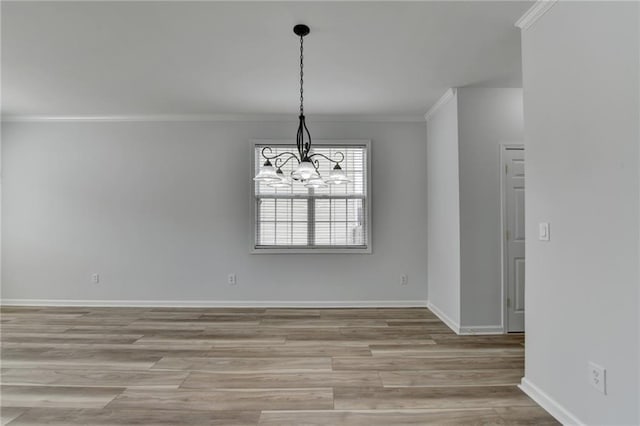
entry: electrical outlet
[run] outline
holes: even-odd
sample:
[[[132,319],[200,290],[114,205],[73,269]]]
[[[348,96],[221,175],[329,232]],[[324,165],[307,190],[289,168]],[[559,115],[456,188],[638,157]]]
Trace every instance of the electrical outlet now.
[[[233,286],[237,284],[236,275],[237,274],[232,273],[228,275],[228,277],[227,281],[228,285]]]
[[[592,362],[588,362],[588,378],[591,385],[600,392],[606,395],[606,369]]]
[[[408,276],[406,274],[402,274],[404,275],[401,275],[400,284],[403,285],[407,285],[408,283]]]
[[[91,277],[91,279],[92,283],[97,284],[100,282],[100,277],[98,273],[93,273]]]

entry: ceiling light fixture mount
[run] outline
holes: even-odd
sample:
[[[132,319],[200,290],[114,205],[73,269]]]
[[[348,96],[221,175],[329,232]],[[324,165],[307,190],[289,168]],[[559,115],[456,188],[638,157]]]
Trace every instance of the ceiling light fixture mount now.
[[[294,33],[300,37],[304,37],[310,33],[310,29],[307,25],[301,24],[297,24],[299,25],[295,25],[293,29]]]
[[[323,154],[312,152],[311,143],[311,136],[306,124],[304,112],[304,37],[310,33],[310,28],[302,23],[294,26],[293,31],[300,39],[300,93],[299,124],[296,137],[296,143],[297,153],[288,151],[273,155],[273,149],[268,146],[263,148],[261,152],[262,157],[266,160],[254,179],[256,181],[262,181],[275,188],[291,186],[291,182],[281,169],[285,165],[291,160],[296,160],[298,164],[297,168],[291,172],[291,180],[303,183],[306,187],[313,188],[325,187],[329,184],[342,184],[350,181],[340,165],[345,159],[343,152],[335,152],[335,160]],[[335,165],[329,175],[328,179],[323,179],[319,172],[319,161],[320,157]]]

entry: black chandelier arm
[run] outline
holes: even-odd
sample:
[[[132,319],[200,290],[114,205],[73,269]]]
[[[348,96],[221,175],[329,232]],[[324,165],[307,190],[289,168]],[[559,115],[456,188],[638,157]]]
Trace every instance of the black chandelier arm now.
[[[269,160],[274,160],[274,164],[276,168],[284,166],[288,161],[294,158],[300,163],[300,160],[296,154],[292,152],[288,151],[275,155],[267,155],[266,152],[268,150],[270,154],[273,151],[271,147],[267,146],[262,149],[261,154],[264,159]],[[290,155],[283,163],[278,163],[284,160],[279,158],[285,155]]]
[[[313,157],[320,156],[333,163],[338,164],[342,163],[344,160],[344,154],[339,151],[334,154],[336,155],[340,155],[341,158],[338,160],[331,159],[331,158],[323,154],[319,153],[315,153],[307,157],[310,159]]]
[[[300,122],[298,125],[298,131],[296,135],[296,146],[300,155],[302,159],[306,158],[311,150],[311,134],[308,129],[306,120],[302,114],[299,118]],[[307,142],[304,141],[304,136],[305,132],[307,135]]]
[[[289,154],[289,157],[285,159],[287,160],[282,160],[281,158],[277,158],[274,160],[274,164],[276,168],[280,168],[285,166],[290,160],[295,159],[298,163],[299,165],[300,161],[300,160],[297,155],[291,152],[286,152],[279,155],[288,154]]]
[[[311,149],[311,138],[310,133],[306,125],[306,120],[303,114],[299,118],[299,124],[297,132],[296,141],[296,145],[302,159],[306,158]],[[307,140],[305,143],[305,131],[307,136]]]
[[[304,146],[303,133],[303,129],[302,122],[303,118],[304,117],[300,116],[300,121],[297,132],[296,139],[296,143],[297,149],[301,159],[305,158]]]
[[[304,116],[304,114],[301,118],[301,122],[304,128],[304,131],[306,131],[308,141],[307,142],[304,146],[305,152],[305,156],[307,156],[311,148],[311,136],[309,131],[306,125],[306,120]]]

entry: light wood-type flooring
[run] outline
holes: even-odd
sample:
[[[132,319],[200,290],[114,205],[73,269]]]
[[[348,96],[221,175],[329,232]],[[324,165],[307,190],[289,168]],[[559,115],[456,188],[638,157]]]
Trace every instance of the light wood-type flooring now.
[[[1,307],[2,346],[1,385],[2,424],[21,425],[377,425],[476,424],[557,424],[549,415],[516,387],[523,375],[524,357],[523,335],[487,336],[457,336],[429,311],[421,308],[307,309],[237,309]]]

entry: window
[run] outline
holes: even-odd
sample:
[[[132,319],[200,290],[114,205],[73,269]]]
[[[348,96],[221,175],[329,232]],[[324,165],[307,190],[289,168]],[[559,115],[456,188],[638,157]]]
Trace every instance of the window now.
[[[295,252],[345,252],[370,253],[370,225],[368,189],[369,176],[368,163],[368,141],[341,142],[334,141],[325,143],[313,141],[313,152],[321,153],[333,159],[336,151],[344,153],[345,159],[341,165],[350,179],[349,183],[313,189],[305,187],[302,183],[294,181],[292,186],[284,188],[273,188],[262,182],[254,182],[254,203],[255,218],[254,253]],[[265,145],[273,148],[273,154],[295,150],[295,144],[286,142],[262,141],[254,145],[254,173],[264,161],[260,152]],[[327,160],[321,159],[319,172],[326,178],[333,166]],[[296,161],[292,160],[282,167],[284,174],[288,177],[297,165]]]

